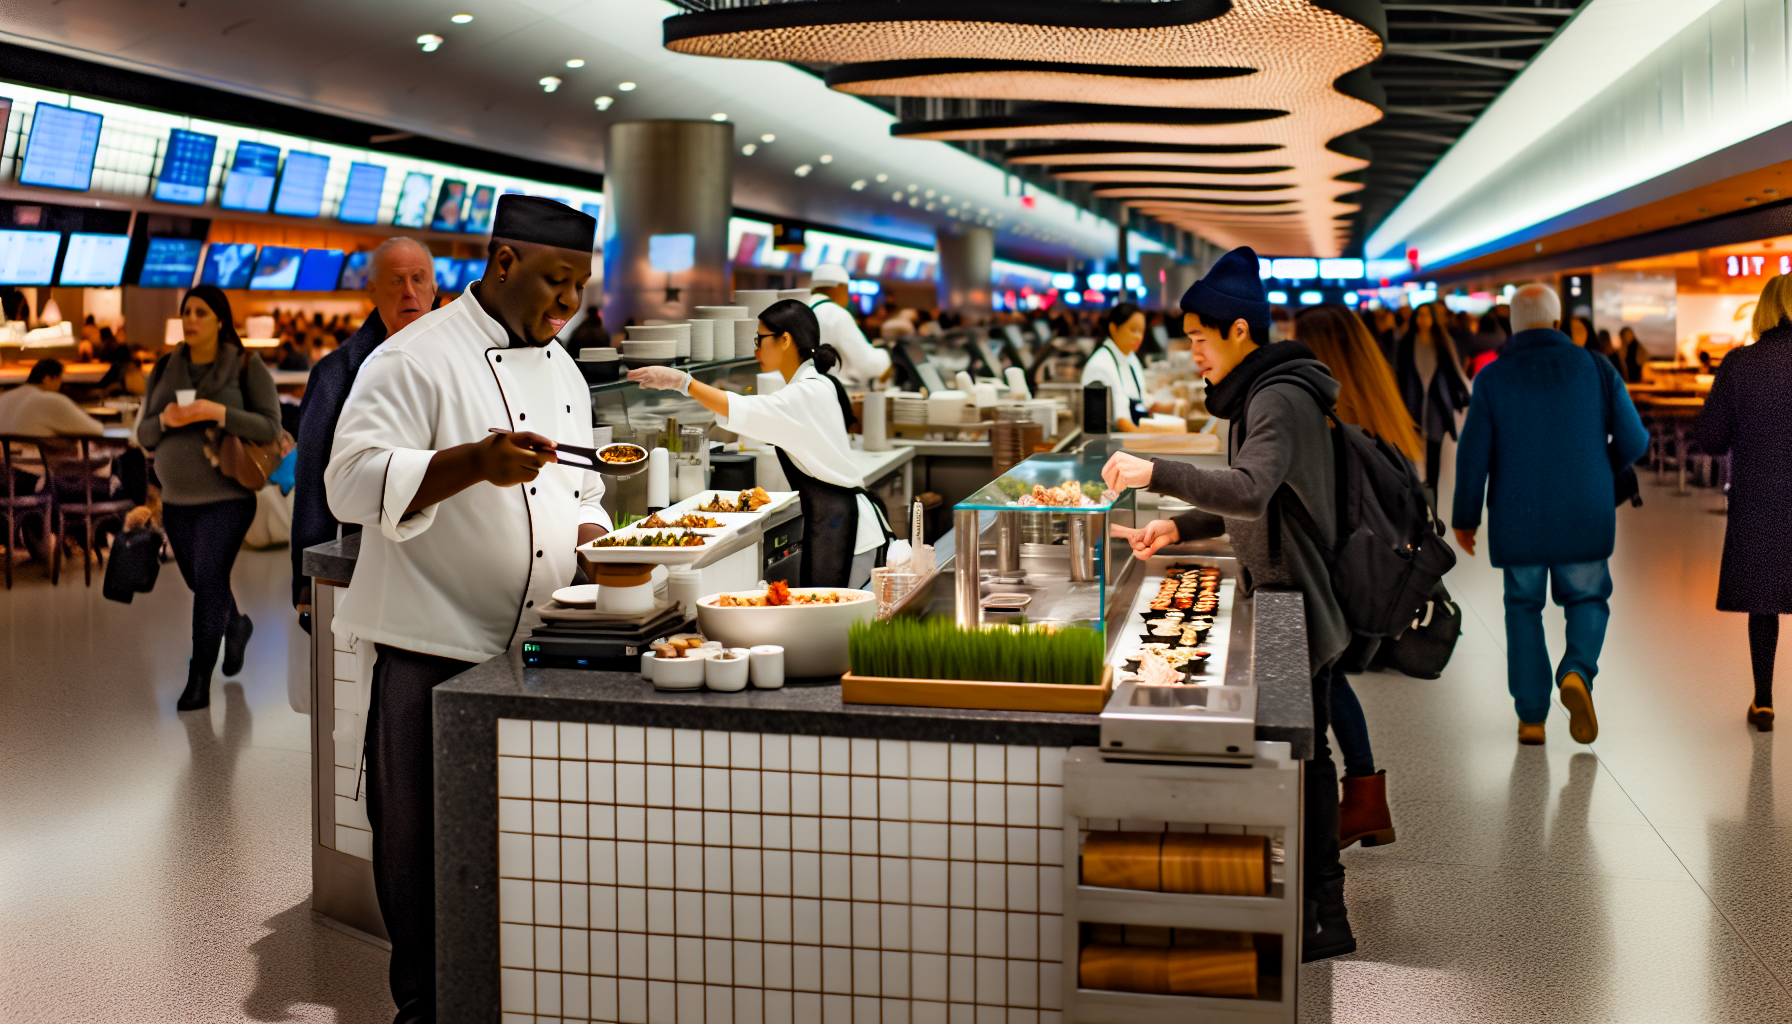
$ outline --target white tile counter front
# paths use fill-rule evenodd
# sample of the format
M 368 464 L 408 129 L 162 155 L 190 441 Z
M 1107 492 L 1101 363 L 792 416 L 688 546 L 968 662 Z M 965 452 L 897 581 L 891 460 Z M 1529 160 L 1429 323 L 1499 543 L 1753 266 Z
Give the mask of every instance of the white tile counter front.
M 498 719 L 497 824 L 500 1000 L 504 1021 L 587 1020 L 636 1024 L 1058 1024 L 1062 983 L 1062 748 L 929 742 Z

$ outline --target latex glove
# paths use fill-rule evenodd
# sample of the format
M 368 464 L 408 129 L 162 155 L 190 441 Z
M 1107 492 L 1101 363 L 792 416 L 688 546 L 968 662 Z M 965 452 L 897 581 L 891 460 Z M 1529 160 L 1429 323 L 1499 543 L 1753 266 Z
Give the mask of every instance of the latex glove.
M 677 391 L 688 396 L 691 377 L 687 372 L 664 366 L 647 366 L 631 370 L 628 374 L 628 380 L 648 389 Z
M 1132 488 L 1146 488 L 1150 483 L 1154 467 L 1152 462 L 1123 452 L 1115 452 L 1103 467 L 1102 476 L 1108 488 L 1118 491 L 1122 491 Z
M 1154 520 L 1141 529 L 1132 529 L 1116 524 L 1111 527 L 1112 536 L 1128 541 L 1137 557 L 1142 559 L 1151 557 L 1159 550 L 1180 540 L 1179 529 L 1172 520 Z

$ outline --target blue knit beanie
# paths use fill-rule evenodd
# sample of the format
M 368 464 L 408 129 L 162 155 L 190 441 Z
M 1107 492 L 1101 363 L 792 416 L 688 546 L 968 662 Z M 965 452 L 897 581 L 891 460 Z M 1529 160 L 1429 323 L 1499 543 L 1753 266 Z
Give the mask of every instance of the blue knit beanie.
M 1267 330 L 1270 324 L 1270 309 L 1261 278 L 1259 258 L 1250 247 L 1239 247 L 1222 256 L 1204 277 L 1191 286 L 1179 301 L 1181 309 L 1227 325 L 1241 318 L 1252 328 Z

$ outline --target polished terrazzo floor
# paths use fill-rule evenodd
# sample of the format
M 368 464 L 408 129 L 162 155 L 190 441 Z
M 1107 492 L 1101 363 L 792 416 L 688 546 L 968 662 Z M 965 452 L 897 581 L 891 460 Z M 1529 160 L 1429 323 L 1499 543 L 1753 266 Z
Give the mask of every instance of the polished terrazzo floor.
M 1611 633 L 1595 691 L 1603 734 L 1591 748 L 1572 743 L 1557 708 L 1545 748 L 1519 748 L 1505 683 L 1499 577 L 1483 556 L 1465 559 L 1449 581 L 1465 608 L 1465 634 L 1443 679 L 1361 676 L 1358 685 L 1394 804 L 1399 842 L 1345 854 L 1360 953 L 1303 971 L 1303 1022 L 1672 1022 L 1792 1020 L 1792 754 L 1742 723 L 1750 692 L 1743 618 L 1711 611 L 1723 524 L 1710 491 L 1683 497 L 1646 482 L 1646 507 L 1621 511 Z M 287 706 L 288 676 L 304 672 L 302 636 L 286 611 L 286 552 L 244 552 L 235 580 L 258 628 L 241 681 L 218 685 L 209 716 L 173 713 L 183 680 L 189 598 L 170 566 L 155 593 L 122 607 L 66 578 L 55 590 L 31 567 L 0 603 L 0 1022 L 387 1021 L 384 951 L 316 923 L 308 907 L 307 721 Z M 1560 612 L 1551 609 L 1552 641 L 1560 651 Z M 1788 779 L 1776 801 L 1774 774 Z

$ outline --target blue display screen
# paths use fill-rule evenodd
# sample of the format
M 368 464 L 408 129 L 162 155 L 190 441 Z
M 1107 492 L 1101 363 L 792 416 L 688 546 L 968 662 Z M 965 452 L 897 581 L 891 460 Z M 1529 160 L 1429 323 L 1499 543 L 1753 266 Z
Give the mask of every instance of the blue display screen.
M 348 223 L 373 224 L 378 220 L 386 170 L 384 166 L 362 163 L 352 163 L 344 193 L 338 211 L 338 219 Z
M 172 129 L 164 153 L 161 171 L 154 194 L 156 201 L 197 205 L 205 202 L 218 137 L 179 129 Z
M 293 290 L 296 285 L 304 253 L 303 249 L 277 246 L 264 246 L 261 251 L 248 287 L 254 290 Z
M 55 232 L 0 230 L 0 284 L 49 285 L 61 241 L 61 233 Z
M 462 224 L 462 229 L 469 233 L 489 234 L 495 199 L 495 189 L 491 186 L 477 186 L 473 192 L 469 210 Z
M 459 288 L 463 291 L 472 284 L 483 278 L 488 260 L 482 258 L 461 260 L 459 272 Z
M 299 269 L 295 289 L 301 291 L 326 291 L 336 289 L 345 259 L 345 251 L 337 249 L 306 249 Z
M 444 180 L 439 193 L 431 226 L 432 231 L 461 231 L 461 218 L 467 187 L 464 182 L 453 180 Z
M 244 288 L 249 285 L 251 274 L 255 266 L 257 247 L 254 243 L 213 243 L 208 247 L 200 283 L 216 285 L 221 288 Z
M 367 286 L 367 278 L 369 273 L 371 252 L 367 251 L 356 251 L 346 256 L 341 274 L 336 287 L 342 290 L 364 290 Z
M 428 218 L 432 176 L 421 172 L 409 172 L 406 177 L 399 196 L 393 220 L 395 226 L 413 228 L 423 228 Z
M 86 191 L 90 185 L 103 116 L 97 113 L 39 103 L 35 107 L 30 134 L 19 174 L 20 184 Z
M 220 203 L 220 208 L 255 212 L 267 212 L 272 199 L 279 163 L 280 148 L 242 140 L 237 144 L 231 168 L 226 180 Z
M 168 238 L 150 238 L 138 283 L 140 287 L 174 288 L 190 288 L 198 266 L 203 243 L 194 239 Z
M 63 286 L 114 287 L 121 284 L 130 238 L 126 235 L 71 233 L 59 277 L 59 284 Z
M 451 257 L 433 257 L 437 292 L 448 293 L 458 291 L 461 268 L 461 262 Z
M 330 162 L 327 156 L 291 150 L 287 155 L 273 209 L 275 213 L 294 216 L 315 217 L 320 214 L 325 182 Z

